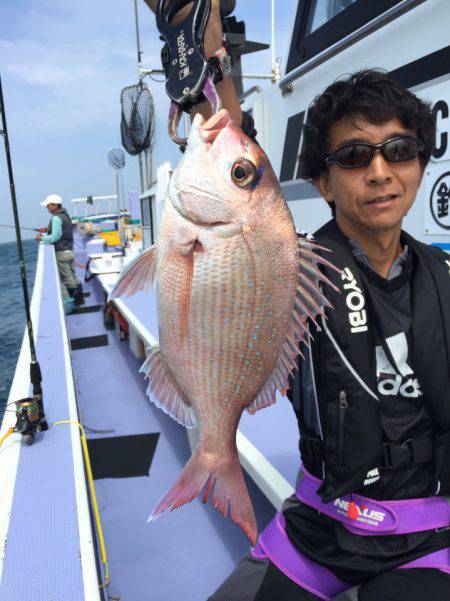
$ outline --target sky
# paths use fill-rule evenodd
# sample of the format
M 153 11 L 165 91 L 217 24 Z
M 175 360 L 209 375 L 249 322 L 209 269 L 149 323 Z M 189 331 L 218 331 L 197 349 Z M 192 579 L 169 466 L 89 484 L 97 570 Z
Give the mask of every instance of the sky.
M 50 193 L 60 194 L 70 208 L 69 198 L 91 195 L 106 195 L 115 193 L 114 170 L 109 166 L 106 155 L 110 147 L 121 147 L 120 128 L 120 92 L 125 86 L 137 83 L 134 0 L 0 0 L 0 67 L 14 175 L 21 225 L 31 227 L 47 226 L 49 214 L 38 204 Z M 169 102 L 162 84 L 147 79 L 154 97 L 156 121 L 155 136 L 155 161 L 157 165 L 169 159 L 175 165 L 179 158 L 179 149 L 168 137 L 166 130 Z M 238 0 L 235 16 L 246 21 L 248 40 L 270 43 L 270 0 Z M 143 64 L 145 68 L 160 68 L 160 52 L 161 46 L 153 15 L 142 0 L 138 0 Z M 297 0 L 276 0 L 276 54 L 283 58 L 285 63 Z M 13 219 L 3 140 L 0 139 L 0 224 L 13 224 Z M 270 73 L 270 50 L 243 57 L 243 71 L 249 73 Z M 125 192 L 139 189 L 138 158 L 127 155 L 123 176 Z M 0 227 L 0 243 L 15 240 L 14 230 Z M 270 85 L 261 81 L 245 80 L 244 89 L 254 85 Z M 23 238 L 31 237 L 31 232 L 22 231 Z

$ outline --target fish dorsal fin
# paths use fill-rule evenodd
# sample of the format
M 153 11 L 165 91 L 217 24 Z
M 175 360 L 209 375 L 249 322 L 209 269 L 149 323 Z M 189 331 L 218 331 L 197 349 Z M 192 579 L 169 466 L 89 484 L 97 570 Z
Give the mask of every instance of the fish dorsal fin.
M 182 395 L 178 389 L 165 364 L 158 345 L 152 347 L 149 355 L 140 369 L 145 375 L 149 382 L 147 389 L 147 395 L 154 404 L 182 425 L 188 428 L 194 428 L 197 424 L 195 414 L 191 405 Z
M 324 283 L 330 286 L 335 290 L 340 291 L 317 267 L 320 263 L 340 274 L 340 270 L 327 260 L 316 254 L 316 250 L 327 251 L 312 240 L 300 237 L 298 241 L 299 263 L 299 281 L 288 333 L 283 343 L 274 369 L 264 386 L 254 401 L 245 409 L 251 414 L 276 402 L 276 389 L 285 395 L 289 387 L 289 377 L 297 366 L 296 360 L 298 354 L 302 355 L 299 344 L 304 343 L 309 347 L 312 338 L 309 328 L 308 320 L 312 321 L 318 327 L 316 319 L 318 315 L 324 315 L 324 307 L 332 307 L 321 291 L 320 285 Z
M 155 245 L 142 252 L 139 256 L 130 262 L 122 271 L 119 276 L 118 280 L 108 297 L 108 302 L 121 296 L 131 296 L 142 290 L 149 290 L 152 284 L 156 265 L 156 252 Z

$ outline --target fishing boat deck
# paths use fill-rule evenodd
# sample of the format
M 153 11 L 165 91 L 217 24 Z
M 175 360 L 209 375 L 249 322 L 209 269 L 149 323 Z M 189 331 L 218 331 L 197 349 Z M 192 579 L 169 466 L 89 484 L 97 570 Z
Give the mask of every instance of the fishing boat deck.
M 99 599 L 97 570 L 79 433 L 77 426 L 64 424 L 53 427 L 45 433 L 37 435 L 35 443 L 31 446 L 24 445 L 20 434 L 13 434 L 6 439 L 0 450 L 0 584 L 0 598 L 9 601 L 63 599 L 67 601 L 94 600 Z M 46 415 L 49 425 L 58 420 L 77 420 L 77 413 L 68 342 L 53 247 L 40 245 L 35 284 L 31 308 L 37 356 L 41 366 Z M 27 336 L 25 335 L 8 402 L 30 396 L 29 379 L 30 356 Z M 7 410 L 2 424 L 1 437 L 15 422 L 15 413 Z

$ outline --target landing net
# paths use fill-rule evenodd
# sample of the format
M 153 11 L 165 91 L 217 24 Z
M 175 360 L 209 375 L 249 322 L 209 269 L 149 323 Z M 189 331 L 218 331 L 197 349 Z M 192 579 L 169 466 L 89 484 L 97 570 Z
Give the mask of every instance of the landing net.
M 131 155 L 137 155 L 151 146 L 154 128 L 154 106 L 152 94 L 148 86 L 140 82 L 138 84 L 124 88 L 121 93 L 121 105 L 122 109 L 121 124 L 121 132 L 122 144 L 126 151 Z

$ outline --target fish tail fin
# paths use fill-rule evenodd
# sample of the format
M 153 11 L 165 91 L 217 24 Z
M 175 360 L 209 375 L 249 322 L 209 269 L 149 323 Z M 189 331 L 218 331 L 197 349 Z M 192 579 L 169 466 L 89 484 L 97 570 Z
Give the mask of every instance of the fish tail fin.
M 214 488 L 212 494 L 212 505 L 220 511 L 225 518 L 229 504 L 229 515 L 235 523 L 239 525 L 250 540 L 253 546 L 257 543 L 257 525 L 252 505 L 244 478 L 242 469 L 237 454 L 221 464 L 216 474 Z M 202 499 L 206 503 L 207 497 Z
M 195 499 L 203 491 L 202 500 L 205 504 L 210 496 L 212 505 L 220 511 L 225 518 L 229 512 L 234 522 L 239 525 L 255 546 L 257 538 L 257 527 L 254 513 L 237 454 L 226 458 L 202 450 L 198 448 L 190 458 L 177 481 L 164 497 L 157 504 L 149 518 L 149 522 L 155 521 L 166 509 L 172 510 Z

